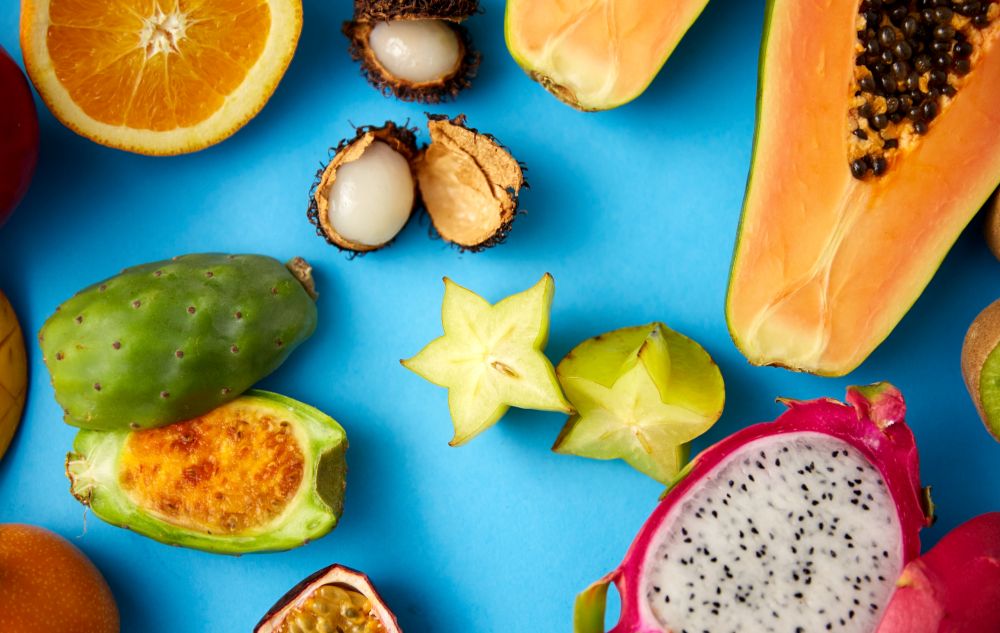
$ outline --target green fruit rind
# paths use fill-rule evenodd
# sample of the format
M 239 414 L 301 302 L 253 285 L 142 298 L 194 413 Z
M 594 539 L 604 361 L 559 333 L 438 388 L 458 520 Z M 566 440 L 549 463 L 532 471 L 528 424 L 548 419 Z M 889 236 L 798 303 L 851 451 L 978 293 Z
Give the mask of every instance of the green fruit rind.
M 216 553 L 231 554 L 287 550 L 324 536 L 335 527 L 343 510 L 346 470 L 345 454 L 348 444 L 345 431 L 334 419 L 315 408 L 287 397 L 265 391 L 251 390 L 240 398 L 241 403 L 272 411 L 290 422 L 302 450 L 306 476 L 281 515 L 268 524 L 240 534 L 214 534 L 177 525 L 158 517 L 154 511 L 138 506 L 121 487 L 119 481 L 119 460 L 126 442 L 133 431 L 104 431 L 82 430 L 77 434 L 72 451 L 67 454 L 66 472 L 71 484 L 71 493 L 107 523 L 130 530 L 163 543 Z
M 555 452 L 599 459 L 622 459 L 638 470 L 665 484 L 673 480 L 688 459 L 690 441 L 702 434 L 719 418 L 724 406 L 724 385 L 720 371 L 706 351 L 693 341 L 659 323 L 616 330 L 585 341 L 572 350 L 557 367 L 557 375 L 568 398 L 577 411 L 568 421 L 553 446 Z
M 120 274 L 85 289 L 60 306 L 40 330 L 39 339 L 59 404 L 65 409 L 65 422 L 86 429 L 107 430 L 154 427 L 196 417 L 237 397 L 284 362 L 291 352 L 315 330 L 317 319 L 316 305 L 305 286 L 312 280 L 299 280 L 279 260 L 259 255 L 195 254 L 129 268 Z
M 511 407 L 569 413 L 573 411 L 563 394 L 551 363 L 542 352 L 548 341 L 551 304 L 554 294 L 554 280 L 546 273 L 532 288 L 508 297 L 493 305 L 475 293 L 445 278 L 445 293 L 442 309 L 444 335 L 432 341 L 412 358 L 400 361 L 402 365 L 434 384 L 448 389 L 449 408 L 455 432 L 450 444 L 454 446 L 462 445 L 495 424 Z
M 984 420 L 990 433 L 996 438 L 1000 438 L 1000 346 L 997 346 L 989 353 L 980 373 L 979 382 L 979 390 Z

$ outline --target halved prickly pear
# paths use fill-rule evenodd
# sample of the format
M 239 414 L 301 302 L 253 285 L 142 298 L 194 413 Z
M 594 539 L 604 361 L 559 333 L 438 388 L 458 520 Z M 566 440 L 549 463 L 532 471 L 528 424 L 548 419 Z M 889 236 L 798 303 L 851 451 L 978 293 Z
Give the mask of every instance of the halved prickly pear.
M 39 339 L 59 404 L 64 408 L 66 423 L 88 429 L 114 430 L 156 427 L 201 415 L 235 398 L 278 367 L 298 345 L 314 332 L 317 317 L 309 265 L 297 258 L 287 267 L 271 257 L 256 255 L 196 254 L 138 266 L 83 290 L 60 306 L 40 330 Z
M 617 330 L 586 340 L 571 351 L 557 366 L 557 375 L 567 397 L 575 410 L 552 448 L 556 452 L 600 459 L 622 459 L 638 470 L 666 484 L 675 478 L 687 457 L 687 444 L 710 428 L 721 416 L 725 398 L 724 383 L 718 367 L 699 344 L 659 323 Z
M 995 633 L 1000 630 L 1000 513 L 994 512 L 977 517 L 952 530 L 929 552 L 907 565 L 898 581 L 896 590 L 877 631 L 881 633 Z
M 332 565 L 313 574 L 291 589 L 271 608 L 254 629 L 254 633 L 291 633 L 308 631 L 346 633 L 402 633 L 394 615 L 388 608 L 367 576 L 362 573 L 340 565 Z
M 200 417 L 155 429 L 107 432 L 86 430 L 79 432 L 65 464 L 73 495 L 106 521 L 168 544 L 228 554 L 291 549 L 327 534 L 336 524 L 342 511 L 345 485 L 347 437 L 341 425 L 315 408 L 277 394 L 252 390 L 245 395 Z
M 787 403 L 790 409 L 776 421 L 747 427 L 696 456 L 681 480 L 670 489 L 638 535 L 620 567 L 579 595 L 574 622 L 577 633 L 604 631 L 604 599 L 609 583 L 615 583 L 621 596 L 621 618 L 612 633 L 663 633 L 683 631 L 760 631 L 872 633 L 881 619 L 903 566 L 919 554 L 919 530 L 929 522 L 930 505 L 919 484 L 918 461 L 914 437 L 904 421 L 905 405 L 899 392 L 888 383 L 849 389 L 847 405 L 829 399 Z
M 449 406 L 455 430 L 451 445 L 461 445 L 496 423 L 511 406 L 528 409 L 572 412 L 559 387 L 552 364 L 542 352 L 548 341 L 550 308 L 554 292 L 554 280 L 546 273 L 535 286 L 492 305 L 475 293 L 445 278 L 445 293 L 442 311 L 444 335 L 430 343 L 413 358 L 401 361 L 404 366 L 431 382 L 449 390 Z

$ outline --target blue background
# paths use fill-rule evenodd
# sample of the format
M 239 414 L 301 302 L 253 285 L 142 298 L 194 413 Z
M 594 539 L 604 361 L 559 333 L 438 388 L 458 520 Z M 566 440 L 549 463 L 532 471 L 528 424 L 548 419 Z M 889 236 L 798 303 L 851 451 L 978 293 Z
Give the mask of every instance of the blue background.
M 582 339 L 613 328 L 659 320 L 701 342 L 721 365 L 729 393 L 725 415 L 697 447 L 781 412 L 774 397 L 842 397 L 846 385 L 889 379 L 906 393 L 921 453 L 923 480 L 933 484 L 941 520 L 923 535 L 928 546 L 955 525 L 984 511 L 1000 509 L 1000 447 L 983 429 L 962 383 L 958 360 L 964 331 L 978 311 L 1000 295 L 1000 267 L 984 246 L 979 219 L 966 231 L 923 296 L 883 346 L 849 379 L 826 379 L 749 366 L 731 343 L 723 317 L 724 295 L 751 147 L 763 1 L 712 2 L 645 94 L 627 106 L 601 114 L 576 113 L 530 81 L 507 54 L 503 38 L 503 2 L 492 0 L 468 25 L 485 58 L 477 81 L 455 104 L 431 107 L 385 99 L 367 85 L 348 56 L 339 23 L 350 15 L 350 1 L 306 0 L 303 36 L 287 75 L 263 112 L 232 139 L 194 155 L 152 159 L 98 146 L 66 130 L 40 105 L 42 157 L 30 194 L 0 234 L 0 285 L 18 310 L 29 338 L 32 376 L 25 421 L 0 469 L 0 522 L 30 522 L 56 530 L 82 548 L 103 571 L 118 599 L 125 632 L 248 631 L 269 606 L 301 577 L 336 561 L 371 574 L 406 631 L 569 631 L 572 601 L 579 590 L 617 564 L 657 499 L 661 486 L 623 464 L 556 455 L 548 450 L 565 419 L 557 414 L 513 411 L 498 425 L 463 448 L 451 448 L 446 393 L 397 365 L 439 334 L 443 275 L 496 300 L 532 285 L 546 270 L 557 280 L 548 355 L 556 361 Z M 171 548 L 90 518 L 68 492 L 62 464 L 75 431 L 62 423 L 34 337 L 46 316 L 77 289 L 130 265 L 197 251 L 259 252 L 285 258 L 301 254 L 315 265 L 321 294 L 319 330 L 263 386 L 315 405 L 337 418 L 348 430 L 350 474 L 343 522 L 330 536 L 292 552 L 236 558 Z M 530 188 L 509 242 L 482 254 L 463 254 L 427 236 L 427 225 L 413 221 L 390 249 L 352 261 L 317 237 L 305 216 L 308 189 L 321 158 L 356 125 L 408 119 L 423 126 L 423 111 L 468 114 L 470 124 L 499 136 L 529 168 Z M 0 42 L 18 59 L 16 7 L 8 0 L 0 18 Z

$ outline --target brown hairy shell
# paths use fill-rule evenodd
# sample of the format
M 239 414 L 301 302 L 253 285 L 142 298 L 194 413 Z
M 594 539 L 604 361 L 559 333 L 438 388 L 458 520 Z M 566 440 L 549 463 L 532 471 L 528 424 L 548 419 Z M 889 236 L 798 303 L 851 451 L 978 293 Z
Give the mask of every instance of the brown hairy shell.
M 1000 193 L 995 193 L 987 205 L 986 210 L 986 218 L 984 228 L 985 235 L 987 243 L 992 253 L 1000 260 Z
M 526 186 L 523 166 L 492 136 L 466 126 L 464 114 L 452 119 L 442 115 L 427 115 L 431 142 L 416 159 L 415 168 L 422 204 L 431 219 L 435 230 L 443 239 L 469 251 L 479 251 L 502 242 L 506 237 L 518 213 L 518 197 L 521 189 Z
M 397 125 L 391 121 L 386 121 L 383 126 L 365 126 L 357 128 L 355 136 L 341 141 L 336 147 L 330 150 L 330 159 L 318 172 L 309 193 L 309 204 L 307 215 L 310 221 L 317 228 L 317 234 L 325 238 L 331 244 L 343 250 L 358 254 L 380 249 L 391 244 L 392 240 L 380 245 L 367 245 L 354 242 L 338 234 L 329 221 L 327 192 L 335 180 L 337 170 L 340 166 L 358 159 L 372 142 L 377 140 L 384 142 L 404 157 L 411 166 L 417 155 L 415 135 L 416 129 Z M 414 199 L 416 205 L 417 195 Z
M 355 20 L 382 21 L 401 19 L 443 19 L 457 22 L 466 19 L 479 11 L 479 0 L 354 0 L 354 12 Z
M 299 583 L 285 594 L 265 615 L 254 629 L 254 633 L 274 633 L 281 630 L 280 626 L 288 615 L 307 600 L 316 590 L 325 585 L 332 584 L 346 587 L 364 595 L 371 602 L 373 610 L 387 633 L 403 633 L 394 614 L 390 611 L 370 580 L 365 574 L 341 565 L 332 565 L 314 573 Z
M 445 22 L 456 34 L 461 49 L 459 65 L 449 74 L 434 81 L 414 83 L 394 76 L 380 63 L 369 45 L 369 36 L 376 23 L 385 20 L 367 19 L 345 22 L 342 27 L 343 33 L 351 40 L 349 50 L 352 58 L 361 64 L 362 73 L 370 84 L 379 90 L 385 96 L 392 95 L 403 101 L 427 103 L 437 103 L 454 99 L 459 92 L 471 86 L 472 79 L 476 76 L 481 60 L 481 54 L 475 50 L 468 32 L 464 27 L 454 22 Z M 418 19 L 409 17 L 394 18 L 395 19 Z

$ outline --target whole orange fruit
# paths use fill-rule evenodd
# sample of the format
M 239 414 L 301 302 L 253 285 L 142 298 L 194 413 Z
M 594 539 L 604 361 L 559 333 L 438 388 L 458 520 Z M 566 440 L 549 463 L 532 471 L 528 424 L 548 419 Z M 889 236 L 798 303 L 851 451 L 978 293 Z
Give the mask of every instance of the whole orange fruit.
M 110 588 L 98 570 L 82 552 L 57 534 L 39 527 L 20 524 L 0 524 L 0 631 L 23 633 L 118 633 L 120 629 L 119 613 Z

